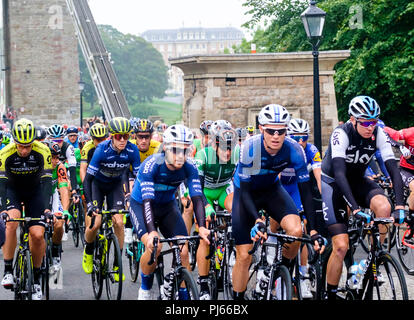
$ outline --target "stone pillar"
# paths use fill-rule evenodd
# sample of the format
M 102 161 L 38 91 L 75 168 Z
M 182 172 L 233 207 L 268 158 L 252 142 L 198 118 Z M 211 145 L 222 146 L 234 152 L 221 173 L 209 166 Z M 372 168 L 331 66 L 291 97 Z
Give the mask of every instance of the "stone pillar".
M 249 125 L 256 125 L 257 115 L 263 106 L 273 103 L 280 104 L 286 107 L 293 117 L 304 118 L 313 128 L 313 57 L 310 51 L 291 53 L 215 55 L 203 56 L 192 56 L 170 59 L 171 65 L 178 67 L 184 71 L 184 87 L 183 120 L 185 124 L 191 128 L 198 128 L 201 121 L 208 119 L 212 120 L 223 119 L 229 120 L 236 127 L 243 127 Z M 336 63 L 349 57 L 350 51 L 320 52 L 319 62 L 320 68 L 320 84 L 322 135 L 322 143 L 325 149 L 332 131 L 338 122 L 334 83 L 334 67 Z M 313 136 L 310 141 L 313 142 Z
M 80 125 L 80 94 L 78 89 L 79 73 L 78 50 L 74 27 L 65 0 L 9 0 L 7 21 L 9 41 L 6 45 L 9 52 L 9 97 L 8 105 L 16 110 L 19 118 L 25 117 L 34 121 L 36 125 L 69 124 Z

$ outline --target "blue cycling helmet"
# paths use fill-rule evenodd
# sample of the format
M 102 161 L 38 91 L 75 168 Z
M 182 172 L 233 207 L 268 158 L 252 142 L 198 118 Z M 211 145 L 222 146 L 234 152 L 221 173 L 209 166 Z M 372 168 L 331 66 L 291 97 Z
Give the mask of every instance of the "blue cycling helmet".
M 380 108 L 376 101 L 372 98 L 368 96 L 357 96 L 351 100 L 348 111 L 349 115 L 353 116 L 358 119 L 362 118 L 367 120 L 374 119 L 378 119 L 380 114 Z
M 72 134 L 78 134 L 79 132 L 78 128 L 75 126 L 71 126 L 67 128 L 66 133 L 67 135 Z

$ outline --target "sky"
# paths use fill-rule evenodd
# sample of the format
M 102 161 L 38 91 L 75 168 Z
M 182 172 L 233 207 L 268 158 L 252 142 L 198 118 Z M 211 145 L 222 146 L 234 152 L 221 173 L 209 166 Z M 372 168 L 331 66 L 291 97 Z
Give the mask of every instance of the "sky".
M 243 0 L 115 0 L 89 0 L 89 5 L 95 20 L 97 24 L 108 24 L 114 27 L 123 33 L 130 33 L 135 35 L 139 35 L 145 31 L 151 29 L 173 29 L 183 27 L 225 27 L 229 26 L 236 27 L 243 31 L 247 38 L 249 31 L 240 26 L 248 20 L 248 16 L 245 16 L 246 8 L 242 6 Z

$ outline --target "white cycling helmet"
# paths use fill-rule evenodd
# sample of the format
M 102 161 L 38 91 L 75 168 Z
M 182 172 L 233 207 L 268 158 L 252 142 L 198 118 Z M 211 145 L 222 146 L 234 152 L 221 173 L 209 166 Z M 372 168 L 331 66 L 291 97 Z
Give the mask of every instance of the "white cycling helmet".
M 287 134 L 309 134 L 310 132 L 310 128 L 308 122 L 305 120 L 296 118 L 292 118 L 289 123 L 287 132 L 289 133 Z
M 192 131 L 184 125 L 177 124 L 169 127 L 164 131 L 163 136 L 163 141 L 165 144 L 174 143 L 180 143 L 188 145 L 190 145 L 193 143 L 194 135 Z
M 283 125 L 288 126 L 290 119 L 290 115 L 286 108 L 280 105 L 276 104 L 269 104 L 264 107 L 260 112 L 258 117 L 258 121 L 260 125 L 274 124 L 279 125 Z
M 367 119 L 378 119 L 380 114 L 380 108 L 376 101 L 372 98 L 368 96 L 357 96 L 352 99 L 349 105 L 348 113 L 358 119 L 360 118 Z

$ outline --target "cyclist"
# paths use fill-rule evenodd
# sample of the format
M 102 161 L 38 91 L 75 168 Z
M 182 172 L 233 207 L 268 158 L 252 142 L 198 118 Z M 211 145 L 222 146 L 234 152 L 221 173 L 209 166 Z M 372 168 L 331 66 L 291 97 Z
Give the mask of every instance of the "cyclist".
M 247 127 L 245 128 L 247 132 L 250 137 L 254 135 L 255 130 L 254 126 L 248 125 L 249 126 L 245 126 Z
M 213 122 L 212 120 L 205 120 L 203 121 L 202 121 L 199 128 L 200 128 L 201 137 L 202 138 L 198 139 L 197 138 L 193 140 L 193 145 L 191 146 L 192 150 L 192 156 L 194 157 L 197 152 L 207 146 L 208 146 L 209 142 L 210 134 L 210 129 Z
M 400 161 L 400 173 L 402 177 L 405 187 L 410 190 L 410 194 L 407 200 L 410 212 L 410 215 L 414 213 L 414 156 L 413 158 L 414 150 L 414 127 L 406 128 L 402 129 L 398 131 L 393 129 L 389 127 L 385 127 L 384 130 L 388 135 L 390 141 L 392 145 L 399 148 L 401 152 Z
M 314 198 L 320 199 L 321 185 L 321 167 L 322 161 L 320 153 L 316 147 L 308 141 L 310 130 L 308 122 L 302 119 L 292 118 L 289 123 L 287 132 L 290 138 L 298 142 L 305 151 L 306 162 L 314 190 L 316 185 L 316 191 L 313 190 Z M 303 212 L 303 209 L 295 171 L 292 165 L 281 172 L 280 179 L 282 184 L 285 189 L 293 199 L 299 212 Z M 305 245 L 302 250 L 301 263 L 299 272 L 303 275 L 307 275 L 307 265 L 308 255 L 307 248 Z M 305 298 L 312 298 L 313 296 L 310 290 L 310 284 L 308 278 L 300 282 L 302 296 Z M 319 203 L 314 202 L 316 208 Z M 305 224 L 306 226 L 306 220 L 304 220 Z
M 60 156 L 61 150 L 58 144 L 52 141 L 51 140 L 48 144 L 52 157 L 51 161 L 52 165 L 52 192 L 53 196 L 52 205 L 52 213 L 56 215 L 63 215 L 71 218 L 69 212 L 70 198 L 69 183 L 67 175 L 67 171 L 65 165 L 61 163 L 59 158 Z M 53 266 L 57 271 L 61 266 L 60 256 L 62 239 L 64 234 L 64 220 L 57 220 L 54 224 L 54 230 L 52 238 L 52 254 Z
M 88 218 L 86 222 L 85 240 L 86 242 L 83 257 L 82 265 L 85 273 L 90 274 L 93 268 L 93 258 L 94 242 L 102 220 L 98 213 L 102 210 L 105 196 L 108 210 L 124 210 L 125 204 L 123 185 L 123 171 L 131 166 L 135 174 L 138 170 L 140 165 L 139 152 L 138 148 L 129 141 L 129 135 L 131 131 L 131 126 L 128 119 L 121 117 L 115 117 L 109 121 L 108 127 L 111 134 L 111 139 L 102 142 L 97 146 L 87 170 L 84 180 L 84 192 L 87 205 L 88 215 L 94 217 L 95 221 L 93 228 L 89 227 L 92 222 Z M 114 215 L 113 220 L 114 230 L 119 242 L 120 248 L 122 253 L 124 238 L 124 232 L 123 215 Z
M 232 179 L 238 159 L 238 153 L 234 150 L 237 143 L 237 134 L 228 121 L 222 120 L 217 120 L 211 126 L 211 135 L 213 140 L 211 144 L 198 152 L 194 159 L 197 165 L 200 179 L 207 202 L 206 209 L 206 218 L 209 222 L 214 216 L 214 202 L 218 200 L 218 205 L 229 212 L 231 212 L 233 197 L 233 186 Z M 209 261 L 204 257 L 208 256 L 209 246 L 204 242 L 200 242 L 197 254 L 197 261 L 199 274 L 200 292 L 200 300 L 210 300 L 211 298 L 208 285 Z
M 326 277 L 327 283 L 328 299 L 336 299 L 336 293 L 342 270 L 344 257 L 348 249 L 347 218 L 347 206 L 349 206 L 351 213 L 364 221 L 369 223 L 372 218 L 361 210 L 361 207 L 371 209 L 377 217 L 389 217 L 391 213 L 391 206 L 381 187 L 372 180 L 363 176 L 366 168 L 377 149 L 379 150 L 391 177 L 396 197 L 396 210 L 392 214 L 396 223 L 400 223 L 405 216 L 402 179 L 399 173 L 391 146 L 387 141 L 387 137 L 381 128 L 376 126 L 380 113 L 380 108 L 373 98 L 366 96 L 357 96 L 351 100 L 348 111 L 350 118 L 348 122 L 339 126 L 333 131 L 327 151 L 322 163 L 322 194 L 324 218 L 329 234 L 332 238 L 332 252 L 329 258 Z M 383 226 L 381 230 L 381 241 L 383 241 L 386 233 Z
M 42 142 L 46 139 L 47 135 L 46 129 L 42 126 L 37 126 L 36 129 L 36 140 L 40 141 L 41 142 Z
M 189 191 L 199 226 L 199 234 L 203 240 L 208 242 L 209 231 L 205 226 L 205 212 L 201 187 L 197 169 L 192 160 L 188 159 L 189 148 L 193 141 L 193 133 L 186 127 L 182 125 L 172 125 L 163 133 L 163 153 L 158 153 L 146 159 L 141 166 L 131 195 L 131 203 L 130 207 L 131 219 L 138 237 L 145 244 L 145 251 L 140 260 L 141 272 L 141 285 L 138 296 L 139 300 L 151 300 L 151 293 L 153 274 L 156 264 L 148 265 L 153 246 L 153 239 L 158 236 L 156 225 L 165 237 L 186 236 L 187 230 L 176 201 L 175 200 L 175 193 L 180 184 L 187 178 Z M 188 246 L 184 246 L 181 255 L 184 266 L 189 269 Z M 179 289 L 181 299 L 189 293 Z M 159 245 L 159 252 L 162 246 Z
M 79 201 L 79 189 L 77 177 L 77 162 L 75 154 L 75 150 L 73 146 L 69 143 L 64 140 L 65 135 L 66 131 L 63 126 L 56 124 L 48 128 L 47 132 L 49 139 L 58 144 L 61 150 L 60 160 L 64 163 L 67 161 L 70 181 L 71 196 L 74 202 Z
M 263 107 L 258 116 L 260 133 L 244 141 L 241 147 L 239 160 L 234 177 L 234 194 L 232 212 L 232 228 L 236 246 L 236 262 L 234 266 L 232 275 L 233 287 L 233 299 L 238 300 L 244 299 L 244 294 L 246 290 L 249 274 L 249 268 L 251 257 L 248 252 L 252 246 L 252 240 L 257 241 L 261 237 L 267 237 L 264 233 L 264 221 L 258 211 L 264 209 L 289 235 L 298 236 L 302 235 L 301 221 L 295 203 L 281 184 L 278 175 L 286 166 L 293 165 L 298 180 L 298 184 L 306 217 L 310 226 L 310 234 L 315 243 L 315 250 L 319 250 L 319 243 L 321 237 L 314 228 L 315 222 L 309 176 L 306 166 L 303 148 L 293 140 L 285 137 L 290 117 L 289 113 L 282 105 L 271 104 Z M 294 242 L 283 253 L 283 263 L 290 268 L 293 259 L 297 255 L 299 243 Z
M 75 148 L 73 149 L 79 148 L 79 144 L 78 135 L 79 131 L 77 127 L 75 126 L 69 126 L 66 131 L 66 136 L 64 139 L 64 141 L 70 144 Z
M 40 218 L 45 214 L 50 213 L 51 207 L 52 172 L 50 149 L 41 142 L 35 140 L 35 128 L 32 121 L 25 119 L 20 119 L 15 122 L 12 129 L 12 134 L 15 141 L 0 151 L 0 200 L 1 212 L 6 211 L 11 218 L 20 218 L 22 213 L 22 202 L 25 208 L 25 217 Z M 34 291 L 32 295 L 32 300 L 39 300 L 43 297 L 40 282 L 40 270 L 42 259 L 45 254 L 44 222 L 30 222 L 30 248 L 32 256 L 34 283 Z M 13 269 L 13 259 L 17 242 L 16 232 L 17 228 L 17 223 L 9 223 L 6 232 L 6 239 L 3 249 L 5 273 L 1 283 L 5 288 L 10 289 L 14 286 Z
M 11 133 L 5 132 L 3 132 L 3 136 L 2 145 L 3 147 L 8 145 L 11 141 L 11 137 L 12 138 L 10 134 Z
M 140 154 L 140 161 L 141 163 L 148 157 L 158 152 L 161 143 L 152 139 L 153 131 L 154 131 L 153 124 L 151 121 L 144 119 L 140 119 L 135 122 L 134 129 L 136 139 L 130 141 L 138 147 Z M 125 230 L 125 243 L 132 243 L 132 226 L 129 215 L 126 219 Z M 126 197 L 129 203 L 129 190 L 132 190 L 133 185 L 135 178 L 131 173 L 131 171 L 126 171 L 127 173 L 129 172 L 129 189 L 126 190 Z

